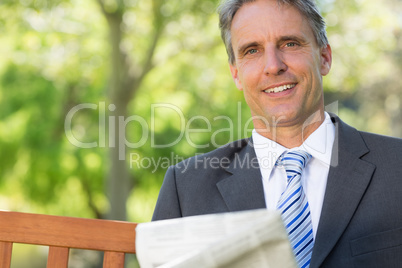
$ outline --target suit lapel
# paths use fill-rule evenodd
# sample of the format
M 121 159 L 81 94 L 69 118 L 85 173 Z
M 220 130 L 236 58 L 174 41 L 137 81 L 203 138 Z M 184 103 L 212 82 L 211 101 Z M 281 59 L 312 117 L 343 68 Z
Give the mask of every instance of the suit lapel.
M 359 204 L 372 177 L 375 167 L 374 165 L 360 159 L 365 154 L 369 151 L 357 130 L 350 127 L 341 121 L 338 117 L 331 115 L 336 127 L 337 134 L 334 143 L 331 162 L 323 205 L 310 267 L 319 267 L 333 248 L 348 225 Z
M 266 207 L 262 182 L 262 178 L 257 159 L 251 140 L 244 140 L 248 144 L 237 153 L 235 153 L 231 163 L 227 170 L 231 175 L 217 183 L 217 187 L 230 211 L 237 211 L 264 208 Z

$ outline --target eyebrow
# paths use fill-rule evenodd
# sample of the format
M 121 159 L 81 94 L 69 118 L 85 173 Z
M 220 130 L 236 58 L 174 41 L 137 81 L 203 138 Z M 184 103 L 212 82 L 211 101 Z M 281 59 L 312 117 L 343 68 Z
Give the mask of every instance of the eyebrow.
M 306 43 L 306 41 L 303 37 L 295 35 L 290 35 L 286 36 L 282 36 L 279 40 L 279 42 L 291 41 L 292 40 L 297 41 L 301 43 Z

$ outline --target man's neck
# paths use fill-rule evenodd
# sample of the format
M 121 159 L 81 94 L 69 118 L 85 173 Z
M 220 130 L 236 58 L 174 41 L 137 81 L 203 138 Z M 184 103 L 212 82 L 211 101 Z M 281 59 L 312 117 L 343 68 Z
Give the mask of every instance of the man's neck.
M 287 148 L 293 148 L 301 146 L 306 139 L 320 126 L 325 119 L 324 111 L 323 113 L 318 112 L 314 115 L 318 116 L 312 116 L 305 120 L 303 120 L 300 123 L 287 126 L 283 126 L 275 125 L 271 124 L 271 126 L 262 125 L 261 122 L 254 122 L 255 128 L 258 133 L 263 136 Z

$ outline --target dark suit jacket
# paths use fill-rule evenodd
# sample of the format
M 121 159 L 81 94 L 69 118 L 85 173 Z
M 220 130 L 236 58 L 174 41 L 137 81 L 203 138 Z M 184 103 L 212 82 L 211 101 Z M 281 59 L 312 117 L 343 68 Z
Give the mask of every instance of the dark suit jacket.
M 358 131 L 344 123 L 337 116 L 331 115 L 332 120 L 336 127 L 336 135 L 321 216 L 318 228 L 310 267 L 402 267 L 402 140 Z M 169 168 L 164 179 L 152 220 L 157 220 L 196 215 L 262 208 L 266 208 L 261 176 L 256 156 L 250 139 L 244 139 L 227 145 L 204 155 L 191 158 Z

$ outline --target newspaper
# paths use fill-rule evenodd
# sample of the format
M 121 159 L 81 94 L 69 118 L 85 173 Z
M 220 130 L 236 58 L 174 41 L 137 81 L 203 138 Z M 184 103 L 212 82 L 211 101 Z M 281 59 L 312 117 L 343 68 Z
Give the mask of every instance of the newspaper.
M 280 267 L 287 268 L 296 268 L 297 265 L 285 230 L 279 212 L 270 212 L 265 209 L 260 209 L 241 212 L 227 213 L 206 215 L 159 221 L 139 224 L 136 230 L 136 246 L 137 258 L 141 268 L 178 268 L 182 267 L 229 268 L 245 267 L 256 268 Z

